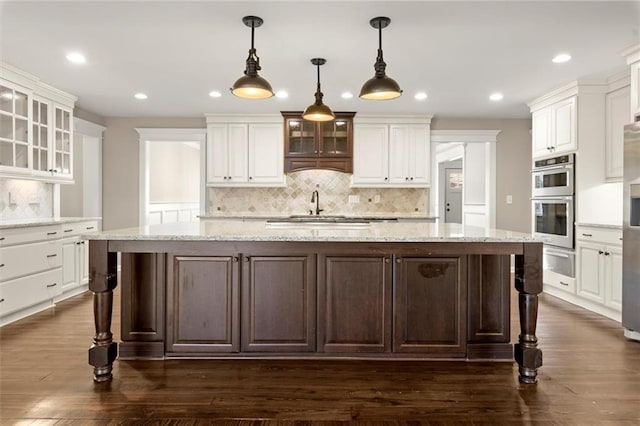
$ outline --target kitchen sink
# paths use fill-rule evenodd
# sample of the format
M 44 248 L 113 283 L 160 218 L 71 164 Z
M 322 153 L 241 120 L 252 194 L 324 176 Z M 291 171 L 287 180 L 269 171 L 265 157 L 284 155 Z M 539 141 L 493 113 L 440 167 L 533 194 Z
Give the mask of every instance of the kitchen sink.
M 293 215 L 286 218 L 270 219 L 266 221 L 269 223 L 367 223 L 377 221 L 397 221 L 398 219 L 394 217 L 374 217 L 362 216 L 358 217 L 354 216 L 334 215 Z

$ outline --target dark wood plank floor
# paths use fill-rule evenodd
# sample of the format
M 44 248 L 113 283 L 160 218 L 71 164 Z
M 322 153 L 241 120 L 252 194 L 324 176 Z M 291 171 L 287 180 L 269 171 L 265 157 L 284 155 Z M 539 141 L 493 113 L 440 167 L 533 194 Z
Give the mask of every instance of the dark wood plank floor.
M 537 422 L 568 424 L 640 424 L 640 343 L 625 341 L 619 324 L 549 296 L 541 296 L 538 333 L 545 360 L 536 386 L 519 385 L 515 365 L 511 363 L 480 363 L 446 362 L 221 360 L 116 361 L 113 382 L 108 385 L 93 385 L 91 368 L 87 363 L 87 352 L 93 332 L 91 295 L 87 293 L 61 303 L 56 307 L 0 329 L 0 423 L 5 424 L 246 424 L 288 424 L 312 421 L 327 424 L 348 421 L 364 424 L 412 424 L 416 422 L 479 424 L 521 424 Z M 514 340 L 518 334 L 517 320 L 513 314 Z M 116 320 L 113 329 L 118 330 L 120 323 Z

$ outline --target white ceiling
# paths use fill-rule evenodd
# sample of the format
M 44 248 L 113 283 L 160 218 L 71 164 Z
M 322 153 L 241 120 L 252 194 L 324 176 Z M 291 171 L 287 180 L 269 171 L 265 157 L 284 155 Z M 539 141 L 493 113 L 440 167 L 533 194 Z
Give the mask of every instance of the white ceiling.
M 138 2 L 91 1 L 0 2 L 0 52 L 2 60 L 40 77 L 43 82 L 78 96 L 78 107 L 103 116 L 200 116 L 204 113 L 277 113 L 282 110 L 302 110 L 312 102 L 315 89 L 315 69 L 308 61 L 313 57 L 325 57 L 328 63 L 320 69 L 325 102 L 334 110 L 374 114 L 431 114 L 442 117 L 519 118 L 530 117 L 525 102 L 577 78 L 608 75 L 626 68 L 620 51 L 639 42 L 640 2 L 521 2 L 339 1 L 263 1 Z M 256 30 L 256 47 L 263 68 L 260 74 L 277 90 L 289 91 L 289 99 L 246 100 L 233 97 L 227 90 L 242 74 L 250 43 L 250 31 L 240 19 L 247 14 L 263 17 L 264 25 Z M 405 92 L 401 98 L 389 101 L 366 101 L 356 98 L 362 84 L 372 76 L 377 46 L 377 32 L 368 25 L 374 16 L 390 16 L 392 24 L 383 31 L 383 45 L 388 75 L 397 80 Z M 87 63 L 81 66 L 69 64 L 64 55 L 77 49 L 87 56 Z M 559 52 L 569 52 L 574 60 L 564 64 L 553 64 L 550 59 Z M 504 92 L 504 101 L 491 103 L 487 96 L 496 91 Z M 427 91 L 429 98 L 419 103 L 413 96 L 418 91 Z M 140 90 L 150 96 L 146 101 L 135 100 L 132 95 Z M 352 100 L 343 100 L 339 95 L 347 89 L 356 95 Z M 212 90 L 220 90 L 224 96 L 215 100 L 207 95 Z

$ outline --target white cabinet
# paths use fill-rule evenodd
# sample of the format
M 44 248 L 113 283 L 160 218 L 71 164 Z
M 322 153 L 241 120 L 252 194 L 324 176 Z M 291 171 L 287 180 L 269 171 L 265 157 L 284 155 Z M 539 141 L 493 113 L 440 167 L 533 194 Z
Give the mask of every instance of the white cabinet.
M 60 294 L 62 286 L 62 246 L 60 225 L 24 228 L 4 229 L 2 233 L 0 249 L 0 325 L 10 322 L 50 306 L 54 297 Z
M 67 224 L 62 225 L 62 232 L 63 236 L 62 245 L 62 292 L 61 299 L 73 296 L 85 290 L 88 283 L 88 254 L 89 252 L 88 241 L 81 238 L 81 236 L 99 231 L 99 223 L 96 221 L 86 221 Z
M 630 72 L 630 114 L 628 122 L 629 123 L 635 122 L 634 117 L 640 116 L 640 44 L 637 44 L 621 52 L 622 56 L 626 57 L 626 61 L 629 66 Z
M 352 181 L 352 187 L 428 187 L 430 183 L 430 124 L 385 124 L 355 123 L 354 128 L 354 170 Z
M 619 180 L 623 178 L 624 130 L 624 126 L 629 123 L 630 111 L 630 87 L 626 86 L 606 94 L 605 102 L 606 106 L 605 117 L 605 127 L 606 131 L 605 140 L 605 159 L 606 163 L 605 176 L 608 180 Z
M 617 313 L 621 312 L 622 286 L 622 248 L 621 244 L 622 234 L 621 230 L 601 228 L 579 227 L 576 230 L 577 284 L 577 295 L 583 298 L 597 303 Z M 606 311 L 600 313 L 607 315 Z
M 284 148 L 281 118 L 277 123 L 270 122 L 244 123 L 236 122 L 230 123 L 208 122 L 207 153 L 207 186 L 283 186 L 285 182 L 283 168 Z
M 573 96 L 536 110 L 532 110 L 532 152 L 533 158 L 538 158 L 551 155 L 555 155 L 577 150 L 577 97 Z
M 0 177 L 42 180 L 59 183 L 73 183 L 73 109 L 76 98 L 41 82 L 35 77 L 7 64 L 0 62 L 0 72 L 3 76 L 0 80 Z

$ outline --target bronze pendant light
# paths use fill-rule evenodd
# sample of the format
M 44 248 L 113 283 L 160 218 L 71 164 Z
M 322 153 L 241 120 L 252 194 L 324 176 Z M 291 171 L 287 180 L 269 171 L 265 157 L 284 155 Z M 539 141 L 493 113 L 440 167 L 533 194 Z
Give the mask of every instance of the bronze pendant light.
M 263 19 L 255 16 L 245 16 L 242 20 L 245 25 L 251 28 L 251 48 L 249 51 L 249 55 L 246 61 L 246 67 L 243 76 L 238 79 L 230 90 L 236 96 L 249 99 L 265 99 L 274 96 L 271 86 L 266 80 L 258 75 L 258 71 L 261 70 L 258 56 L 254 47 L 254 29 L 263 25 Z
M 325 64 L 326 60 L 323 58 L 311 58 L 311 63 L 317 67 L 317 89 L 315 95 L 315 103 L 306 108 L 302 116 L 303 119 L 311 121 L 330 121 L 335 119 L 335 116 L 331 109 L 322 102 L 323 94 L 321 91 L 320 78 L 320 66 Z
M 386 27 L 390 24 L 390 18 L 386 17 L 377 17 L 370 20 L 370 25 L 379 31 L 379 46 L 376 61 L 374 65 L 375 72 L 375 76 L 367 81 L 362 87 L 359 97 L 363 99 L 372 100 L 387 100 L 396 98 L 402 95 L 402 91 L 397 82 L 386 75 L 386 64 L 383 59 L 382 40 L 382 29 Z

